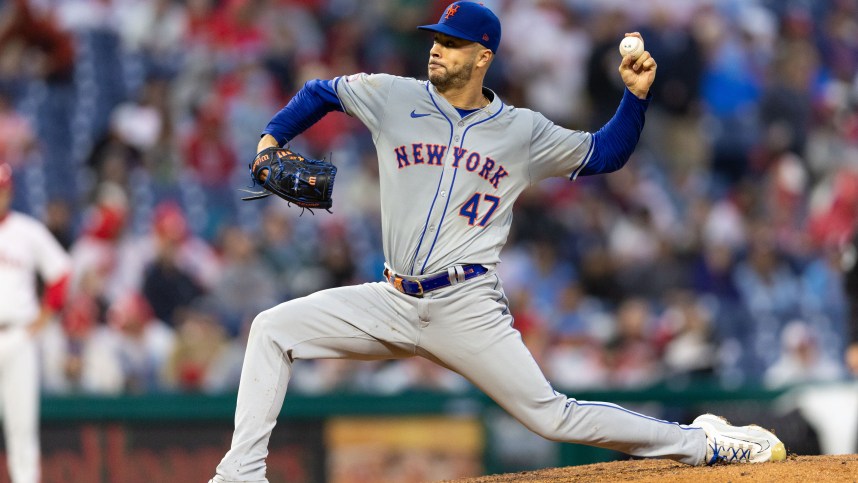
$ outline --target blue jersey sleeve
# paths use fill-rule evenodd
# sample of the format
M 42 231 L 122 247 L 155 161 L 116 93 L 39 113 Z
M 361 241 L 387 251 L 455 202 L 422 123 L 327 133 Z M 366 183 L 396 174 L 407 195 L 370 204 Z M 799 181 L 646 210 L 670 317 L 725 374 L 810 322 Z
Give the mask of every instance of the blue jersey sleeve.
M 343 111 L 342 106 L 330 80 L 316 80 L 307 81 L 286 106 L 277 113 L 270 121 L 261 134 L 271 134 L 281 146 L 310 127 L 321 119 L 327 113 L 335 110 Z
M 651 98 L 651 94 L 644 100 L 640 99 L 626 89 L 622 100 L 615 114 L 593 137 L 593 152 L 591 158 L 578 175 L 590 175 L 613 172 L 621 168 L 625 165 L 635 148 L 638 142 L 645 123 L 645 113 Z

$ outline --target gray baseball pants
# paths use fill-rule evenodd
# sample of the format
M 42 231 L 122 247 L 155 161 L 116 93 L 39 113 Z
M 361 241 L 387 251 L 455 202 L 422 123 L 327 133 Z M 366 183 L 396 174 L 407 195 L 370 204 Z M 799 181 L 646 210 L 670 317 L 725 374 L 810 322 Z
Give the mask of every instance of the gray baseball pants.
M 294 359 L 343 358 L 369 360 L 422 356 L 461 374 L 532 431 L 550 440 L 598 446 L 642 457 L 668 458 L 692 465 L 702 464 L 706 449 L 706 436 L 702 429 L 660 420 L 633 412 L 611 403 L 579 401 L 555 392 L 514 328 L 500 280 L 493 270 L 485 275 L 417 298 L 400 293 L 387 283 L 380 282 L 329 289 L 281 304 L 258 315 L 251 327 L 238 393 L 234 433 L 230 449 L 218 466 L 215 482 L 265 482 L 267 445 L 283 403 Z

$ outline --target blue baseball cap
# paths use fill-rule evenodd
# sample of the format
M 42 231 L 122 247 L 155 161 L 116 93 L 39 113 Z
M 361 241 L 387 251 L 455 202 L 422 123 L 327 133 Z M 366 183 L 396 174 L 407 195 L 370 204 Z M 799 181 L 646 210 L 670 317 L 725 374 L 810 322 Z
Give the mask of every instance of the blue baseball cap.
M 496 53 L 500 42 L 501 34 L 501 28 L 500 21 L 494 13 L 482 4 L 466 1 L 459 1 L 448 5 L 437 24 L 419 26 L 418 29 L 442 33 L 454 37 L 478 43 Z

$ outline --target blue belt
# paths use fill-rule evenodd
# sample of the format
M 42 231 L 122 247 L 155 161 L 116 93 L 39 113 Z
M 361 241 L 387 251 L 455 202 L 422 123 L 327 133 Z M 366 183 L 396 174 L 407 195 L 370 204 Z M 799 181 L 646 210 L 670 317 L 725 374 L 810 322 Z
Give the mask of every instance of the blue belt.
M 385 268 L 384 275 L 390 284 L 399 291 L 405 294 L 416 297 L 421 298 L 425 293 L 452 285 L 457 278 L 459 278 L 458 282 L 471 279 L 475 277 L 480 276 L 488 272 L 487 268 L 481 265 L 475 264 L 460 266 L 463 273 L 458 274 L 453 270 L 433 276 L 420 279 L 414 279 L 404 278 L 391 272 L 389 269 Z

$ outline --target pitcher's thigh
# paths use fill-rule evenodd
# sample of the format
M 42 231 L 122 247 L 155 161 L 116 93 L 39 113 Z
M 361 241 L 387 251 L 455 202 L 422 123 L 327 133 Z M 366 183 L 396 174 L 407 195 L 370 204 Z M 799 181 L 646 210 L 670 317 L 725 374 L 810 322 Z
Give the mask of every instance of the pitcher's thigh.
M 368 359 L 406 357 L 414 354 L 413 340 L 415 336 L 414 325 L 408 320 L 406 307 L 379 282 L 352 286 L 340 287 L 322 291 L 283 303 L 259 314 L 251 325 L 249 345 L 259 339 L 271 339 L 290 359 L 341 358 Z
M 508 412 L 534 431 L 541 432 L 536 428 L 546 421 L 545 412 L 552 413 L 562 409 L 565 404 L 566 398 L 554 391 L 530 352 L 523 342 L 518 331 L 508 327 L 491 336 L 492 344 L 477 352 L 440 355 L 444 364 L 465 377 L 489 396 Z
M 512 325 L 513 320 L 502 293 L 490 285 L 491 279 L 485 281 L 486 286 L 464 293 L 459 297 L 449 297 L 439 309 L 438 315 L 426 329 L 420 342 L 421 354 L 449 368 L 465 377 L 494 400 L 513 416 L 535 432 L 542 434 L 547 426 L 565 410 L 566 398 L 555 392 L 522 340 L 521 335 Z

